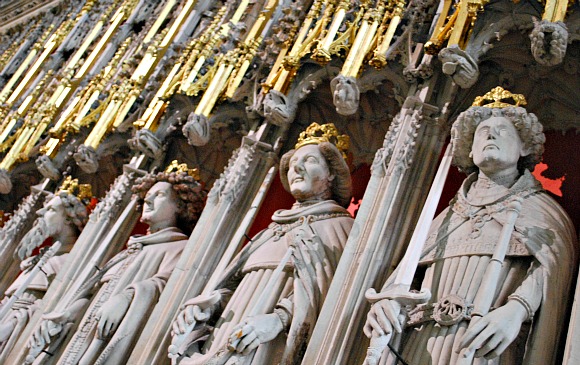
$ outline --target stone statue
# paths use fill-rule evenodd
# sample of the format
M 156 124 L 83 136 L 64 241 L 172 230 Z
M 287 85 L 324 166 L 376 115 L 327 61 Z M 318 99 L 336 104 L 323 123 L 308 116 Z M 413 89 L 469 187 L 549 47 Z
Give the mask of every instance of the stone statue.
M 74 364 L 125 364 L 132 348 L 179 258 L 188 238 L 183 230 L 189 231 L 195 223 L 203 207 L 206 193 L 197 179 L 196 170 L 188 170 L 184 164 L 178 166 L 175 160 L 167 171 L 156 174 L 151 174 L 139 179 L 133 189 L 135 194 L 144 201 L 141 221 L 149 226 L 147 234 L 130 237 L 126 249 L 107 262 L 75 295 L 65 311 L 45 314 L 44 319 L 31 337 L 29 347 L 42 349 L 51 344 L 48 350 L 59 363 Z M 71 332 L 70 341 L 63 342 L 67 332 Z M 27 362 L 34 362 L 34 354 L 28 357 Z
M 64 189 L 57 192 L 52 198 L 48 199 L 44 207 L 37 212 L 39 216 L 30 231 L 24 236 L 19 244 L 15 254 L 19 259 L 23 260 L 20 265 L 22 272 L 7 290 L 0 306 L 3 311 L 9 310 L 3 306 L 11 306 L 7 315 L 0 319 L 0 361 L 4 358 L 10 351 L 30 318 L 38 308 L 39 304 L 56 274 L 60 271 L 64 264 L 67 256 L 88 219 L 87 207 L 83 201 L 83 196 L 79 197 L 72 192 L 76 189 L 65 183 L 71 181 L 69 177 L 63 185 Z M 40 246 L 50 237 L 54 243 L 58 242 L 60 246 L 48 260 L 43 260 L 40 269 L 35 269 L 38 265 L 46 250 L 42 249 L 40 254 L 31 256 L 34 249 Z
M 186 302 L 173 325 L 173 336 L 182 336 L 188 327 L 195 324 L 185 356 L 179 359 L 181 364 L 298 364 L 308 342 L 354 220 L 345 208 L 351 200 L 351 186 L 349 170 L 341 153 L 329 140 L 335 141 L 337 134 L 333 124 L 320 125 L 313 123 L 301 136 L 295 150 L 291 150 L 282 157 L 280 175 L 286 189 L 297 199 L 292 209 L 276 211 L 270 226 L 255 236 L 230 264 L 220 283 L 211 294 L 199 296 Z
M 559 205 L 545 192 L 530 172 L 540 160 L 545 139 L 542 126 L 534 115 L 518 105 L 526 103 L 522 95 L 514 95 L 497 87 L 482 98 L 477 98 L 475 105 L 459 115 L 452 128 L 454 163 L 463 171 L 470 174 L 448 207 L 432 223 L 415 278 L 422 288 L 430 290 L 432 298 L 423 304 L 404 306 L 404 298 L 382 299 L 371 306 L 364 331 L 366 335 L 373 338 L 395 332 L 393 347 L 399 346 L 398 354 L 409 364 L 553 364 L 565 315 L 567 298 L 577 253 L 575 231 L 569 218 Z M 505 241 L 506 253 L 496 272 L 497 278 L 492 281 L 489 269 L 501 243 Z M 508 223 L 509 207 L 517 201 L 521 204 L 521 211 L 512 218 L 513 226 L 501 241 L 500 234 Z M 387 349 L 382 353 L 381 364 L 397 363 L 396 353 Z M 388 292 L 399 267 L 383 287 L 382 292 Z M 492 302 L 488 308 L 477 308 L 482 300 Z M 503 102 L 507 97 L 516 100 L 516 106 Z M 484 104 L 491 98 L 496 102 Z

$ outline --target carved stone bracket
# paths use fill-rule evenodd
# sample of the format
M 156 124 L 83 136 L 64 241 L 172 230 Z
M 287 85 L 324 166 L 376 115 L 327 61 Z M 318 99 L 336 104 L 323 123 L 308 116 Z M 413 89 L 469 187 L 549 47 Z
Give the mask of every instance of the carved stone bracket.
M 194 146 L 203 146 L 208 143 L 210 138 L 211 126 L 206 116 L 199 114 L 191 113 L 188 117 L 187 122 L 182 128 L 183 133 L 187 138 L 189 143 Z
M 340 74 L 332 80 L 330 84 L 333 97 L 333 102 L 336 108 L 336 110 L 339 114 L 347 116 L 356 113 L 359 106 L 360 96 L 360 90 L 357 84 L 357 79 L 353 77 L 348 77 Z
M 461 49 L 457 46 L 453 46 L 442 49 L 439 53 L 439 58 L 443 65 L 443 72 L 451 77 L 456 84 L 462 88 L 468 88 L 474 85 L 479 76 L 479 71 L 477 61 L 469 54 Z
M 568 31 L 566 25 L 562 22 L 551 22 L 547 20 L 538 21 L 534 19 L 534 28 L 530 34 L 531 46 L 531 50 L 534 57 L 537 62 L 545 66 L 552 66 L 560 64 L 563 60 L 566 53 L 568 38 Z
M 36 160 L 36 165 L 39 171 L 44 177 L 54 181 L 58 181 L 61 177 L 61 173 L 58 168 L 54 165 L 53 161 L 46 155 L 40 155 Z
M 9 172 L 8 171 L 4 169 L 0 169 L 0 194 L 8 194 L 12 189 L 12 184 Z
M 271 89 L 265 96 L 262 103 L 263 116 L 272 124 L 282 127 L 288 126 L 295 118 L 297 106 L 293 101 L 281 92 Z
M 94 148 L 84 145 L 80 145 L 77 150 L 77 151 L 73 156 L 78 166 L 85 172 L 91 174 L 97 172 L 99 166 L 97 153 Z
M 131 149 L 144 153 L 147 156 L 157 159 L 161 158 L 164 152 L 164 147 L 162 143 L 156 136 L 154 133 L 147 129 L 142 129 L 137 131 L 136 135 L 132 138 L 127 141 Z

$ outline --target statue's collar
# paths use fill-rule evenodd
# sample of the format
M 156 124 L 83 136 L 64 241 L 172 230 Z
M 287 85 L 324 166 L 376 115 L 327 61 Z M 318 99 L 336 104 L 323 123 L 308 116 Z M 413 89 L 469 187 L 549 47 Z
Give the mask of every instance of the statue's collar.
M 494 183 L 490 181 L 484 181 L 475 173 L 471 174 L 463 183 L 458 195 L 459 202 L 463 202 L 473 206 L 484 206 L 496 203 L 505 199 L 511 195 L 526 191 L 537 190 L 543 189 L 540 184 L 531 174 L 527 169 L 509 189 L 505 187 Z
M 272 217 L 273 222 L 281 224 L 287 224 L 295 221 L 302 217 L 307 216 L 338 213 L 343 214 L 348 214 L 348 211 L 339 205 L 333 200 L 319 201 L 321 202 L 302 204 L 296 204 L 289 210 L 277 210 Z
M 149 245 L 153 244 L 166 243 L 178 241 L 187 240 L 187 235 L 183 234 L 181 230 L 175 227 L 169 227 L 150 234 L 144 235 L 136 235 L 130 237 L 127 246 L 130 248 L 134 246 L 142 245 Z

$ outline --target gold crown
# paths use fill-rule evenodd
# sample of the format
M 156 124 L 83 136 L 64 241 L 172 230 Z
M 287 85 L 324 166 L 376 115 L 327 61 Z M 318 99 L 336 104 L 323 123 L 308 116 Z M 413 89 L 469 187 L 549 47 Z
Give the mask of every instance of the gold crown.
M 80 200 L 88 199 L 92 198 L 92 188 L 90 184 L 79 184 L 78 179 L 74 179 L 73 180 L 71 176 L 67 176 L 67 177 L 63 182 L 58 192 L 66 192 L 77 197 Z
M 200 174 L 198 169 L 196 168 L 192 169 L 188 168 L 187 164 L 185 163 L 179 164 L 177 160 L 173 160 L 167 167 L 165 170 L 165 173 L 177 172 L 180 173 L 185 173 L 192 177 L 199 182 L 200 178 Z
M 346 152 L 349 147 L 350 140 L 348 135 L 340 135 L 337 129 L 333 123 L 331 123 L 320 125 L 315 122 L 306 128 L 306 130 L 300 133 L 298 140 L 295 146 L 295 150 L 303 146 L 311 144 L 319 144 L 323 142 L 328 142 L 334 144 L 342 154 L 346 160 Z
M 522 106 L 527 104 L 525 97 L 521 94 L 513 94 L 499 86 L 497 86 L 483 96 L 479 96 L 474 99 L 472 106 L 479 106 L 491 108 L 501 108 L 517 106 L 516 107 Z M 516 104 L 511 104 L 507 102 L 510 98 Z

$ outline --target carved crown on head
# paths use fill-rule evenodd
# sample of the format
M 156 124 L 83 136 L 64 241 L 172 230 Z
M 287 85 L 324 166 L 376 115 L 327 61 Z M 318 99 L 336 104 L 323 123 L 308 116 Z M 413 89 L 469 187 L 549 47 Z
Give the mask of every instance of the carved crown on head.
M 198 181 L 201 179 L 199 170 L 196 168 L 190 169 L 186 163 L 182 163 L 180 164 L 177 160 L 173 160 L 167 167 L 164 172 L 168 174 L 174 172 L 181 173 L 185 173 L 193 178 Z
M 86 199 L 90 199 L 93 197 L 92 190 L 92 186 L 89 184 L 79 184 L 78 179 L 74 179 L 73 180 L 71 176 L 67 176 L 67 177 L 63 182 L 61 186 L 57 192 L 66 192 L 77 197 L 81 202 Z
M 523 94 L 514 94 L 504 89 L 500 86 L 497 86 L 483 96 L 479 96 L 474 99 L 472 106 L 479 106 L 491 108 L 519 107 L 528 104 Z M 507 102 L 511 100 L 511 103 Z
M 303 146 L 313 144 L 319 144 L 323 142 L 328 142 L 334 144 L 346 160 L 346 151 L 349 149 L 350 139 L 348 135 L 340 135 L 337 129 L 333 123 L 331 123 L 320 125 L 314 121 L 306 130 L 300 133 L 298 140 L 295 146 L 295 150 Z

